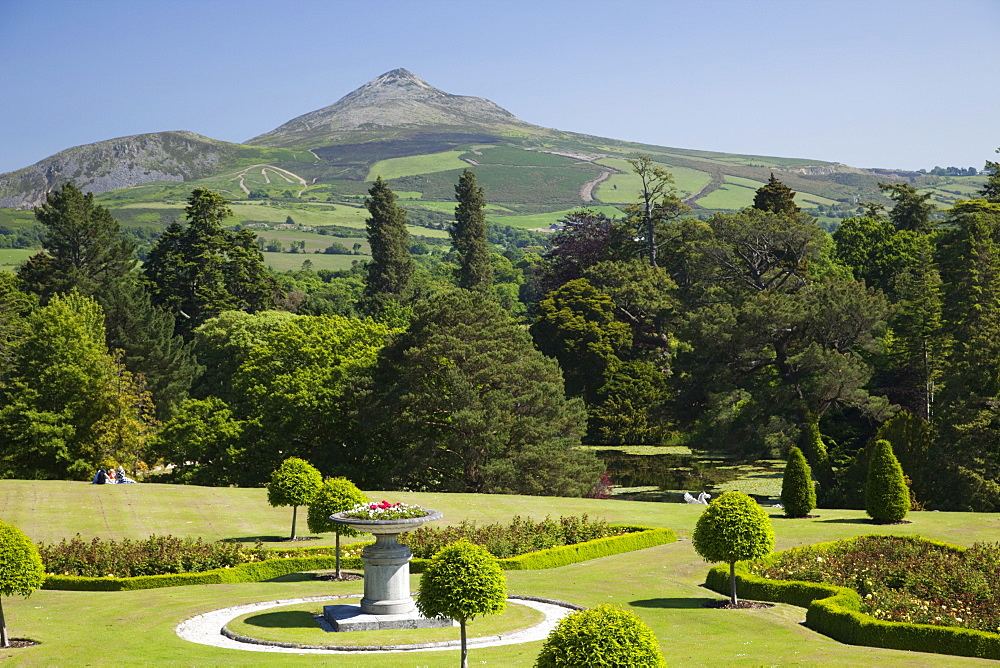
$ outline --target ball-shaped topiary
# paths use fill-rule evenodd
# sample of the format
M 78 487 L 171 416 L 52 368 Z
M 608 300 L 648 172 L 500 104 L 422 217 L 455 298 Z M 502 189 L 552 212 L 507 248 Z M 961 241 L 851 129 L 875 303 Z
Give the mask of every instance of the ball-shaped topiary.
M 421 614 L 427 617 L 449 617 L 460 622 L 462 665 L 467 665 L 466 623 L 479 615 L 498 614 L 506 608 L 506 582 L 504 574 L 495 556 L 482 547 L 463 540 L 441 549 L 432 559 L 423 572 L 416 604 Z
M 267 486 L 268 501 L 271 506 L 293 506 L 293 516 L 291 534 L 291 540 L 296 538 L 296 522 L 298 506 L 308 504 L 315 496 L 322 484 L 322 477 L 319 471 L 308 462 L 300 458 L 292 457 L 283 461 L 279 468 L 272 472 L 271 480 Z
M 696 525 L 693 540 L 696 552 L 709 562 L 728 562 L 730 567 L 731 603 L 735 606 L 737 602 L 735 582 L 735 565 L 736 561 L 760 558 L 770 553 L 774 546 L 774 535 L 769 516 L 752 498 L 742 492 L 728 491 L 716 498 L 703 512 Z
M 645 668 L 657 668 L 667 666 L 655 635 L 649 627 L 634 613 L 604 604 L 591 609 L 574 612 L 563 618 L 548 636 L 535 664 L 536 668 L 574 667 L 581 666 L 607 666 Z
M 781 502 L 786 516 L 792 518 L 806 517 L 816 507 L 816 494 L 811 469 L 802 452 L 799 448 L 793 446 L 790 450 L 782 481 Z
M 4 596 L 18 595 L 28 597 L 35 590 L 41 587 L 45 578 L 45 571 L 37 547 L 21 530 L 14 526 L 0 522 L 0 593 Z M 9 641 L 1 601 L 0 604 L 0 647 L 9 647 Z
M 865 492 L 867 513 L 875 523 L 891 523 L 900 522 L 906 515 L 910 507 L 910 496 L 901 465 L 893 452 L 891 444 L 886 440 L 877 440 L 870 461 Z
M 366 495 L 358 489 L 354 483 L 344 477 L 327 478 L 322 484 L 315 497 L 309 503 L 307 522 L 310 532 L 317 534 L 333 531 L 336 535 L 336 578 L 341 578 L 340 555 L 340 536 L 358 536 L 362 533 L 346 525 L 329 521 L 331 514 L 348 510 L 359 504 L 368 502 Z

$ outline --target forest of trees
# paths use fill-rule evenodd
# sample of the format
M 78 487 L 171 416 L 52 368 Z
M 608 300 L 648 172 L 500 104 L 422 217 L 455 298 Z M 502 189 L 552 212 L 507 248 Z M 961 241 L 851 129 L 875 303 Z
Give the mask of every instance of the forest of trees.
M 591 491 L 604 467 L 581 443 L 659 445 L 673 441 L 746 459 L 784 457 L 797 445 L 819 483 L 819 505 L 858 507 L 874 442 L 890 440 L 918 502 L 931 509 L 1000 511 L 1000 169 L 987 162 L 988 181 L 978 195 L 939 215 L 923 194 L 904 183 L 882 184 L 892 208 L 866 204 L 830 235 L 794 204 L 792 191 L 773 175 L 746 210 L 697 219 L 678 198 L 669 175 L 643 155 L 629 161 L 641 184 L 634 203 L 614 219 L 586 209 L 568 215 L 547 250 L 520 247 L 485 224 L 486 194 L 468 169 L 459 178 L 449 254 L 413 254 L 406 213 L 381 177 L 369 189 L 367 232 L 372 258 L 344 271 L 270 272 L 252 232 L 227 227 L 231 211 L 221 195 L 199 187 L 190 194 L 185 224 L 173 223 L 156 239 L 139 268 L 134 244 L 107 210 L 68 182 L 35 211 L 46 249 L 0 280 L 0 477 L 85 479 L 99 467 L 168 468 L 159 480 L 210 485 L 261 485 L 288 456 L 308 459 L 327 476 L 346 476 L 365 488 L 578 495 Z

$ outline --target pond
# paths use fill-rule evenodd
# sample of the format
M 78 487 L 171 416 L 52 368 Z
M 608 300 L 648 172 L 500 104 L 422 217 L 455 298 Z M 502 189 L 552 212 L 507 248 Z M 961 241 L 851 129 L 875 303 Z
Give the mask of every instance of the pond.
M 729 489 L 740 489 L 763 503 L 774 503 L 780 493 L 784 462 L 778 460 L 738 461 L 716 453 L 694 452 L 685 447 L 623 446 L 609 447 L 593 446 L 595 453 L 604 463 L 615 489 L 615 497 L 641 500 L 682 501 L 685 490 L 695 496 L 704 491 L 714 496 Z

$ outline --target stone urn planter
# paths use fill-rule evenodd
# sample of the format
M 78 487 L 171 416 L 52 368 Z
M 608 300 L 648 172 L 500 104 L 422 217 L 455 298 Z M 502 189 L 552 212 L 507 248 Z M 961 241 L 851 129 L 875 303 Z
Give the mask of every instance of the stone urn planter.
M 396 541 L 399 534 L 416 529 L 425 523 L 443 518 L 443 513 L 435 510 L 427 510 L 427 515 L 411 518 L 375 520 L 344 517 L 344 513 L 335 513 L 329 517 L 330 521 L 346 525 L 360 532 L 373 534 L 377 542 L 364 548 L 361 555 L 364 567 L 364 594 L 360 606 L 360 615 L 392 616 L 397 619 L 422 620 L 410 592 L 409 566 L 412 555 L 410 548 Z M 361 630 L 375 630 L 379 628 L 418 628 L 412 621 L 401 626 L 381 623 L 371 619 L 365 620 L 358 619 L 352 624 L 334 623 L 335 628 L 351 626 Z M 450 619 L 441 625 L 451 625 Z M 430 622 L 438 622 L 442 620 L 424 620 Z

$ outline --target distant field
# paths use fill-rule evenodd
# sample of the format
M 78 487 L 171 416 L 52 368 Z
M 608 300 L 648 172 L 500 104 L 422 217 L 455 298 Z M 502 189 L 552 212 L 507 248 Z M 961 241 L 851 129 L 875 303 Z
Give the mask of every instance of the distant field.
M 696 203 L 707 209 L 741 209 L 752 205 L 755 193 L 755 189 L 735 184 L 729 183 L 727 178 L 727 182 L 707 195 L 698 199 Z
M 641 186 L 640 177 L 631 171 L 631 166 L 623 159 L 601 159 L 599 163 L 626 172 L 622 174 L 614 174 L 607 180 L 600 184 L 595 194 L 599 199 L 606 202 L 627 203 L 637 201 Z M 674 184 L 681 198 L 687 197 L 698 192 L 709 183 L 711 176 L 706 172 L 684 167 L 670 166 L 662 164 L 657 165 L 664 168 L 674 177 Z
M 300 270 L 304 261 L 308 259 L 312 262 L 312 270 L 317 271 L 323 269 L 335 271 L 339 270 L 350 269 L 353 261 L 365 261 L 370 260 L 370 256 L 316 254 L 312 253 L 289 253 L 263 252 L 265 264 L 275 271 Z
M 531 151 L 513 146 L 496 146 L 466 153 L 465 157 L 480 164 L 518 165 L 523 166 L 529 165 L 550 166 L 571 166 L 579 161 L 568 157 L 555 155 L 539 151 Z
M 259 238 L 266 240 L 279 239 L 287 249 L 291 242 L 305 241 L 305 252 L 311 253 L 324 250 L 335 242 L 341 243 L 348 248 L 352 248 L 354 243 L 358 243 L 362 245 L 361 253 L 366 255 L 370 254 L 370 248 L 366 237 L 362 235 L 348 238 L 323 235 L 314 232 L 294 230 L 281 230 L 255 229 Z
M 487 221 L 494 223 L 524 229 L 547 228 L 551 225 L 557 223 L 569 213 L 586 208 L 598 213 L 603 213 L 609 217 L 623 217 L 622 211 L 612 206 L 601 205 L 603 206 L 585 207 L 583 206 L 550 213 L 514 216 L 487 215 Z
M 370 169 L 365 181 L 374 181 L 378 175 L 387 180 L 409 176 L 466 168 L 472 166 L 459 158 L 467 152 L 454 150 L 437 153 L 417 156 L 411 156 L 378 161 Z
M 0 249 L 0 271 L 12 272 L 32 255 L 38 252 L 38 249 Z

